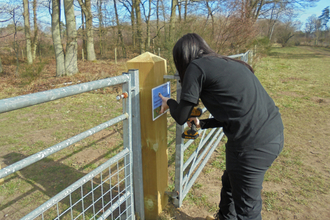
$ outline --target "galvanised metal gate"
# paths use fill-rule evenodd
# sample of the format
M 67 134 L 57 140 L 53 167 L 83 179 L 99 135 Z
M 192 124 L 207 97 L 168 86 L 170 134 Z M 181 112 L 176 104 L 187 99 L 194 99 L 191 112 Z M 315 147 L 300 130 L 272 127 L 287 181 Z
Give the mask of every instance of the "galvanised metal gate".
M 65 148 L 75 143 L 117 123 L 123 121 L 123 139 L 124 149 L 119 153 L 56 195 L 21 219 L 131 219 L 135 219 L 135 213 L 143 220 L 144 218 L 143 185 L 142 178 L 141 140 L 140 125 L 139 92 L 138 70 L 130 70 L 128 74 L 86 83 L 66 87 L 37 93 L 26 95 L 0 100 L 0 113 L 6 112 L 51 101 L 58 99 L 115 85 L 122 84 L 122 90 L 128 94 L 127 98 L 123 98 L 123 113 L 119 116 L 57 144 L 8 166 L 0 170 L 0 179 L 5 177 Z M 66 203 L 62 203 L 65 199 Z
M 209 159 L 223 137 L 224 133 L 222 127 L 210 129 L 200 130 L 200 138 L 195 140 L 191 139 L 185 143 L 181 136 L 188 124 L 182 125 L 176 124 L 176 135 L 175 170 L 175 189 L 170 196 L 172 197 L 174 205 L 178 207 L 181 207 L 183 201 L 186 196 Z M 181 94 L 181 86 L 179 82 L 178 84 L 179 76 L 177 75 L 168 75 L 163 78 L 170 79 L 177 79 L 177 100 L 180 100 Z M 247 53 L 228 56 L 231 58 L 241 58 L 241 60 L 247 63 L 249 62 L 249 57 L 250 51 L 245 52 Z M 187 148 L 192 148 L 195 150 L 189 155 L 187 155 Z M 207 110 L 205 107 L 203 111 L 204 114 Z M 213 117 L 210 113 L 209 118 Z

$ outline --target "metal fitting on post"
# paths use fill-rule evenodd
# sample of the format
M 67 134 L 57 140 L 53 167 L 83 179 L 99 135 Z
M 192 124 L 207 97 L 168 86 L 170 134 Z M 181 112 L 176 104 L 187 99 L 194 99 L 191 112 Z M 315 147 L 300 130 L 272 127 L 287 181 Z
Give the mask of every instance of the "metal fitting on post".
M 124 99 L 128 97 L 128 93 L 126 92 L 122 93 L 120 96 L 119 94 L 116 98 L 118 102 L 120 99 Z

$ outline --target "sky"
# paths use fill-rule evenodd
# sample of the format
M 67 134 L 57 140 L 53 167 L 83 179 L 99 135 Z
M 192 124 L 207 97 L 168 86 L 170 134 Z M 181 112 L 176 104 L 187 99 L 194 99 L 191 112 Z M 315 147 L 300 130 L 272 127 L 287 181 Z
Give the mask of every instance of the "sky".
M 315 7 L 308 8 L 301 12 L 297 19 L 301 21 L 303 24 L 302 29 L 304 29 L 306 20 L 311 16 L 314 14 L 318 17 L 322 14 L 323 9 L 327 7 L 328 5 L 330 8 L 330 0 L 320 0 L 316 5 Z

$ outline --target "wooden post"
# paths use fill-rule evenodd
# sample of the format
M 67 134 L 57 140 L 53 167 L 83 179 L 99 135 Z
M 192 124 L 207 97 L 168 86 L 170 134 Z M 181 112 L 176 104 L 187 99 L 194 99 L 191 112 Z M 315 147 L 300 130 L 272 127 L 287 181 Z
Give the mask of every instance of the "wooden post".
M 160 85 L 165 82 L 163 76 L 167 74 L 166 60 L 151 53 L 147 52 L 127 62 L 128 69 L 139 69 L 140 99 L 141 134 L 142 154 L 143 180 L 145 215 L 145 219 L 156 219 L 166 205 L 168 199 L 165 193 L 168 185 L 167 132 L 167 118 L 166 114 L 158 118 L 154 122 L 152 119 L 152 88 Z
M 160 56 L 160 48 L 158 48 L 158 56 Z
M 255 45 L 254 54 L 255 57 L 257 53 L 257 45 Z
M 115 48 L 115 64 L 117 64 L 117 48 Z
M 0 179 L 0 186 L 4 181 L 4 179 Z M 1 169 L 1 161 L 0 163 L 0 171 Z
M 84 49 L 82 49 L 82 61 L 84 61 Z

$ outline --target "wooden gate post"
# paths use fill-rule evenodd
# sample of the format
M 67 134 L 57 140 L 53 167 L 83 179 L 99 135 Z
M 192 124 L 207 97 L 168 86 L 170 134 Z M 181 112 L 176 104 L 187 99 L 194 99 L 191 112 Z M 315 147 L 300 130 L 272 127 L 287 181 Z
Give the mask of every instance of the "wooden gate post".
M 140 107 L 141 127 L 142 161 L 143 172 L 145 219 L 157 219 L 158 216 L 167 203 L 167 198 L 165 191 L 168 185 L 168 176 L 167 125 L 167 119 L 166 114 L 158 118 L 154 122 L 152 119 L 152 88 L 156 87 L 164 83 L 164 79 L 163 76 L 167 74 L 166 60 L 148 52 L 146 52 L 132 59 L 127 62 L 128 69 L 139 69 L 140 97 Z

